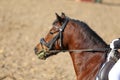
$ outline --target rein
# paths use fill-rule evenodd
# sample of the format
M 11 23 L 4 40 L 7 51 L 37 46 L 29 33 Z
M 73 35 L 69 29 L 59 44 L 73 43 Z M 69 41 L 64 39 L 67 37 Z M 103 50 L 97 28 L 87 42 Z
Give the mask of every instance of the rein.
M 38 53 L 38 58 L 45 60 L 45 59 L 52 54 L 49 53 L 55 54 L 61 52 L 76 52 L 78 54 L 81 52 L 93 52 L 91 53 L 100 52 L 105 52 L 106 53 L 110 50 L 112 49 L 110 48 L 98 48 L 96 49 L 86 49 L 72 50 L 49 50 L 51 51 L 47 50 L 44 50 L 44 49 L 40 51 L 39 55 Z
M 94 49 L 85 49 L 73 50 L 51 50 L 47 52 L 51 53 L 62 52 L 106 52 L 110 50 L 110 48 L 98 48 Z

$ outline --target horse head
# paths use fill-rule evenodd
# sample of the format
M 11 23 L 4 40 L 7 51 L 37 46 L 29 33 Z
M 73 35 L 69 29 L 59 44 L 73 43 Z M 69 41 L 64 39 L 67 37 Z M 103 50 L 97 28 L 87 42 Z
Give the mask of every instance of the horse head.
M 38 55 L 39 58 L 41 59 L 45 59 L 49 57 L 50 56 L 57 54 L 59 51 L 52 51 L 55 50 L 62 50 L 64 48 L 65 50 L 66 46 L 65 48 L 66 45 L 64 45 L 64 39 L 63 41 L 64 35 L 63 37 L 65 27 L 66 27 L 69 20 L 65 15 L 64 12 L 63 14 L 62 12 L 60 17 L 56 12 L 56 20 L 53 22 L 52 27 L 49 32 L 45 38 L 41 38 L 40 41 L 40 43 L 38 43 L 34 50 L 35 50 L 35 54 Z

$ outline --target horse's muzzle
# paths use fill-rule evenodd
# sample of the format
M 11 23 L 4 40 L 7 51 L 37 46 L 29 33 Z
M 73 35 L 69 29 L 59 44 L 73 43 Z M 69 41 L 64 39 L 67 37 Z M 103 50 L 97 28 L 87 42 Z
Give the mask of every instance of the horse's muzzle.
M 37 48 L 34 49 L 36 55 L 37 55 L 39 59 L 43 60 L 47 60 L 45 59 L 49 57 L 57 54 L 57 52 L 52 52 L 48 50 L 43 49 L 41 50 L 40 50 Z
M 46 53 L 47 53 L 45 49 L 44 51 L 44 49 L 40 51 L 36 48 L 34 50 L 36 55 L 37 55 L 39 59 L 44 60 L 46 59 Z

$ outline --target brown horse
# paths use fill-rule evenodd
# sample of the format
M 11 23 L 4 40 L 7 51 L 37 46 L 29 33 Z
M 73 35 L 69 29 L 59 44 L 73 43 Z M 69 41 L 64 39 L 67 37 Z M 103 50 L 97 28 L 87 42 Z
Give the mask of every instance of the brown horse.
M 60 17 L 57 13 L 56 16 L 57 18 L 53 23 L 52 27 L 46 37 L 41 39 L 39 44 L 35 47 L 35 50 L 36 56 L 37 54 L 40 59 L 45 59 L 62 51 L 69 51 L 70 54 L 72 59 L 73 63 L 77 78 L 77 80 L 94 80 L 102 64 L 105 62 L 106 58 L 106 53 L 103 51 L 95 50 L 93 49 L 97 49 L 106 48 L 107 46 L 107 45 L 92 29 L 85 23 L 81 21 L 68 18 L 68 16 L 67 18 L 63 12 Z

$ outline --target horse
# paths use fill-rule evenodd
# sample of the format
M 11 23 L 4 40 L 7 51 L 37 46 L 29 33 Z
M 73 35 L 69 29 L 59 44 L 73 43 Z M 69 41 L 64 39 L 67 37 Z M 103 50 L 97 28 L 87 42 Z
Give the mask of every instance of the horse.
M 100 69 L 102 64 L 106 61 L 106 58 L 107 54 L 105 48 L 108 47 L 107 43 L 94 31 L 84 22 L 79 20 L 73 19 L 70 18 L 63 13 L 61 13 L 61 16 L 56 13 L 56 18 L 52 25 L 52 27 L 48 33 L 45 38 L 41 38 L 39 43 L 35 46 L 35 53 L 39 58 L 44 60 L 51 56 L 58 54 L 59 52 L 63 52 L 68 51 L 72 59 L 73 64 L 77 80 L 95 80 L 98 73 Z

